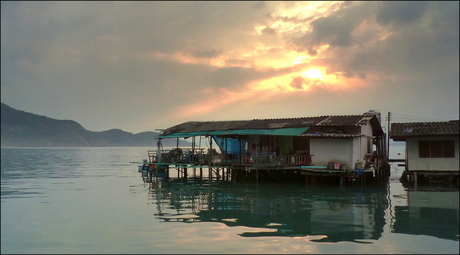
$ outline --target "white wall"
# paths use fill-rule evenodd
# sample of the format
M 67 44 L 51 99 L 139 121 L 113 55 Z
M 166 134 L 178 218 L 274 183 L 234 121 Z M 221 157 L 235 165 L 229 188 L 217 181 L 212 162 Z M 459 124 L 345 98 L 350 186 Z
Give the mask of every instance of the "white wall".
M 373 136 L 372 127 L 370 123 L 369 123 L 366 125 L 361 127 L 361 134 L 365 135 L 362 137 L 361 138 L 361 147 L 360 154 L 361 160 L 367 154 L 369 154 L 373 152 Z
M 351 161 L 353 168 L 351 169 L 354 169 L 357 161 L 360 160 L 364 159 L 365 152 L 364 154 L 363 151 L 364 150 L 362 140 L 367 140 L 364 138 L 360 137 L 356 137 L 354 138 L 353 139 L 353 143 L 352 141 L 353 149 L 352 159 Z
M 352 163 L 353 144 L 351 139 L 330 139 L 314 138 L 310 140 L 310 153 L 313 154 L 312 159 L 312 163 L 318 166 L 326 166 L 330 162 L 335 162 L 347 165 L 347 169 L 351 169 L 355 167 Z
M 356 137 L 349 139 L 326 139 L 318 138 L 310 139 L 310 150 L 312 155 L 312 164 L 324 166 L 328 164 L 328 162 L 336 162 L 347 165 L 347 169 L 350 170 L 355 168 L 356 161 L 364 159 L 365 154 L 372 153 L 372 147 L 368 148 L 367 137 Z
M 459 137 L 457 136 L 455 140 L 455 158 L 419 158 L 419 154 L 418 143 L 421 140 L 425 141 L 434 140 L 440 140 L 455 139 L 452 137 L 437 137 L 433 138 L 429 137 L 425 138 L 407 138 L 406 145 L 406 149 L 407 151 L 406 156 L 408 160 L 408 169 L 411 171 L 423 170 L 438 171 L 459 171 Z

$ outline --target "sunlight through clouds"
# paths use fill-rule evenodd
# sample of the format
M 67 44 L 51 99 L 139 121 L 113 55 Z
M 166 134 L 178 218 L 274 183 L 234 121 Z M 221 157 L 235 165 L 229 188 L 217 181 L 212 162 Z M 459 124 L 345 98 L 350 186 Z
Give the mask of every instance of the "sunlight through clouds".
M 2 102 L 14 108 L 54 118 L 76 120 L 89 130 L 99 131 L 117 128 L 138 132 L 150 130 L 153 122 L 162 128 L 184 121 L 200 118 L 240 119 L 239 112 L 231 109 L 245 109 L 245 116 L 253 118 L 277 113 L 283 115 L 305 115 L 304 109 L 315 109 L 326 114 L 351 114 L 365 111 L 363 105 L 384 111 L 403 109 L 416 105 L 414 115 L 458 116 L 459 22 L 459 2 L 437 1 L 430 2 L 270 1 L 265 2 L 237 1 L 193 2 L 153 1 L 146 2 L 2 2 L 1 28 L 2 34 Z M 340 102 L 321 109 L 315 107 L 320 99 L 335 102 L 339 96 Z M 384 96 L 392 100 L 375 100 L 375 95 Z M 268 106 L 272 107 L 271 113 L 259 112 Z M 434 104 L 421 104 L 428 101 L 447 102 Z
M 312 68 L 302 73 L 302 75 L 303 75 L 310 79 L 322 79 L 322 74 L 321 70 L 320 70 L 316 68 Z
M 177 116 L 181 117 L 198 115 L 218 110 L 226 105 L 259 97 L 261 93 L 274 92 L 278 93 L 307 92 L 314 86 L 323 86 L 330 89 L 333 83 L 338 83 L 339 75 L 328 75 L 326 70 L 319 70 L 324 68 L 306 68 L 297 71 L 293 69 L 291 73 L 282 73 L 257 81 L 250 81 L 246 84 L 238 84 L 238 88 L 227 87 L 222 89 L 210 99 L 198 102 L 192 105 L 187 106 L 185 110 L 179 110 Z M 271 46 L 260 41 L 251 48 L 222 51 L 219 55 L 205 59 L 192 56 L 185 51 L 167 55 L 160 52 L 151 53 L 154 57 L 165 60 L 191 64 L 202 64 L 209 65 L 219 68 L 229 67 L 250 68 L 257 66 L 259 70 L 268 67 L 277 69 L 300 65 L 304 66 L 321 57 L 321 52 L 328 49 L 330 45 L 323 45 L 316 48 L 317 56 L 304 55 L 288 48 L 277 46 Z M 256 38 L 266 36 L 282 38 L 294 34 L 305 33 L 312 29 L 308 22 L 318 15 L 324 15 L 333 10 L 336 3 L 332 2 L 311 2 L 307 3 L 297 3 L 288 5 L 271 14 L 272 20 L 266 25 L 255 25 L 254 29 Z

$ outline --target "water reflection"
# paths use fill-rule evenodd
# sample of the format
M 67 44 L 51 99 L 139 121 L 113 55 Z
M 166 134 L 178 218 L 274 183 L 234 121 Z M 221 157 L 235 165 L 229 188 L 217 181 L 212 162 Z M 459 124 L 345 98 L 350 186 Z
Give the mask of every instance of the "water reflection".
M 389 206 L 387 187 L 348 188 L 344 190 L 334 187 L 309 189 L 303 186 L 265 184 L 256 186 L 231 184 L 224 184 L 209 186 L 192 185 L 175 183 L 152 183 L 151 195 L 152 203 L 156 208 L 154 216 L 164 222 L 182 222 L 186 223 L 203 222 L 220 222 L 228 226 L 242 226 L 255 228 L 256 232 L 243 232 L 238 235 L 245 237 L 278 236 L 304 236 L 309 235 L 320 236 L 314 241 L 323 242 L 336 242 L 345 241 L 362 242 L 368 239 L 377 240 L 381 237 L 385 223 L 385 211 Z M 267 231 L 260 231 L 261 227 Z
M 49 191 L 53 189 L 58 189 L 69 184 L 73 184 L 75 178 L 111 177 L 118 173 L 114 173 L 114 170 L 124 165 L 130 165 L 119 161 L 123 154 L 123 148 L 85 148 L 75 147 L 57 148 L 1 148 L 1 196 L 2 202 L 8 199 L 43 197 L 48 196 Z
M 459 193 L 458 189 L 450 189 L 438 187 L 436 188 L 429 188 L 407 189 L 407 206 L 395 206 L 395 221 L 391 232 L 418 235 L 425 235 L 432 236 L 444 239 L 454 240 L 459 241 Z

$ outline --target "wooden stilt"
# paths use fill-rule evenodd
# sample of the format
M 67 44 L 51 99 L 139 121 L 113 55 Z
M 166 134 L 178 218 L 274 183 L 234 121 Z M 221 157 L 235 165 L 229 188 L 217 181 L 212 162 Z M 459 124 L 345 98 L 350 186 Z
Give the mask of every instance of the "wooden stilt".
M 210 167 L 208 169 L 208 173 L 209 183 L 211 186 L 212 180 L 212 168 Z

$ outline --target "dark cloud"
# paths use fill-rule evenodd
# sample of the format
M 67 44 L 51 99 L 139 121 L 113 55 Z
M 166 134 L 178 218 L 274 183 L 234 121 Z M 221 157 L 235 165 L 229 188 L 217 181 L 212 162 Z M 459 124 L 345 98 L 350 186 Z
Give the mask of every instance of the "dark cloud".
M 315 19 L 315 16 L 311 16 L 304 18 L 300 18 L 296 16 L 272 16 L 272 14 L 267 14 L 266 17 L 271 20 L 276 21 L 289 22 L 294 24 L 303 23 L 309 22 Z
M 251 6 L 251 7 L 255 9 L 262 9 L 266 6 L 265 2 L 258 2 L 254 4 Z
M 347 47 L 351 45 L 351 33 L 354 29 L 355 21 L 340 17 L 330 16 L 315 20 L 311 24 L 313 28 L 312 37 L 313 45 L 329 44 L 333 46 L 338 46 Z
M 272 28 L 268 27 L 265 27 L 262 31 L 263 34 L 272 35 L 276 34 L 276 30 Z
M 384 1 L 380 9 L 377 14 L 376 19 L 380 24 L 386 25 L 392 23 L 396 25 L 400 25 L 416 21 L 420 19 L 425 13 L 429 4 L 429 1 Z
M 231 58 L 233 59 L 227 59 L 225 62 L 226 65 L 231 66 L 254 66 L 254 63 L 252 61 L 244 60 L 236 58 Z
M 303 77 L 299 76 L 298 76 L 294 78 L 293 78 L 290 84 L 291 87 L 297 89 L 302 89 L 302 85 L 305 83 L 305 79 Z
M 223 51 L 213 50 L 205 50 L 201 51 L 196 51 L 192 52 L 192 56 L 200 58 L 213 58 L 219 56 L 222 52 Z
M 459 41 L 459 20 L 458 3 L 435 2 L 430 4 L 429 8 L 427 8 L 424 15 L 424 19 L 401 27 L 395 27 L 392 33 L 387 39 L 380 42 L 376 45 L 365 50 L 361 54 L 357 53 L 352 55 L 350 65 L 356 64 L 361 61 L 368 64 L 362 66 L 360 70 L 365 71 L 369 70 L 387 72 L 393 75 L 402 75 L 411 76 L 416 74 L 420 77 L 427 75 L 433 75 L 433 72 L 444 72 L 448 69 L 458 69 Z
M 292 48 L 315 56 L 321 45 L 329 44 L 329 48 L 322 52 L 322 59 L 318 60 L 318 64 L 323 64 L 329 67 L 331 72 L 342 72 L 345 76 L 365 78 L 371 76 L 393 76 L 397 75 L 412 76 L 417 72 L 419 76 L 428 75 L 434 72 L 444 72 L 458 68 L 459 40 L 459 2 L 366 2 L 364 3 L 348 3 L 346 8 L 341 8 L 327 16 L 319 18 L 311 22 L 312 30 L 300 37 L 290 41 Z
M 291 47 L 299 51 L 303 51 L 308 52 L 309 55 L 315 56 L 319 48 L 323 45 L 328 45 L 333 48 L 336 47 L 350 47 L 356 44 L 356 41 L 353 34 L 360 24 L 370 16 L 375 8 L 372 4 L 367 2 L 354 4 L 345 2 L 334 7 L 338 9 L 327 16 L 317 17 L 310 22 L 312 29 L 300 37 L 291 39 Z

